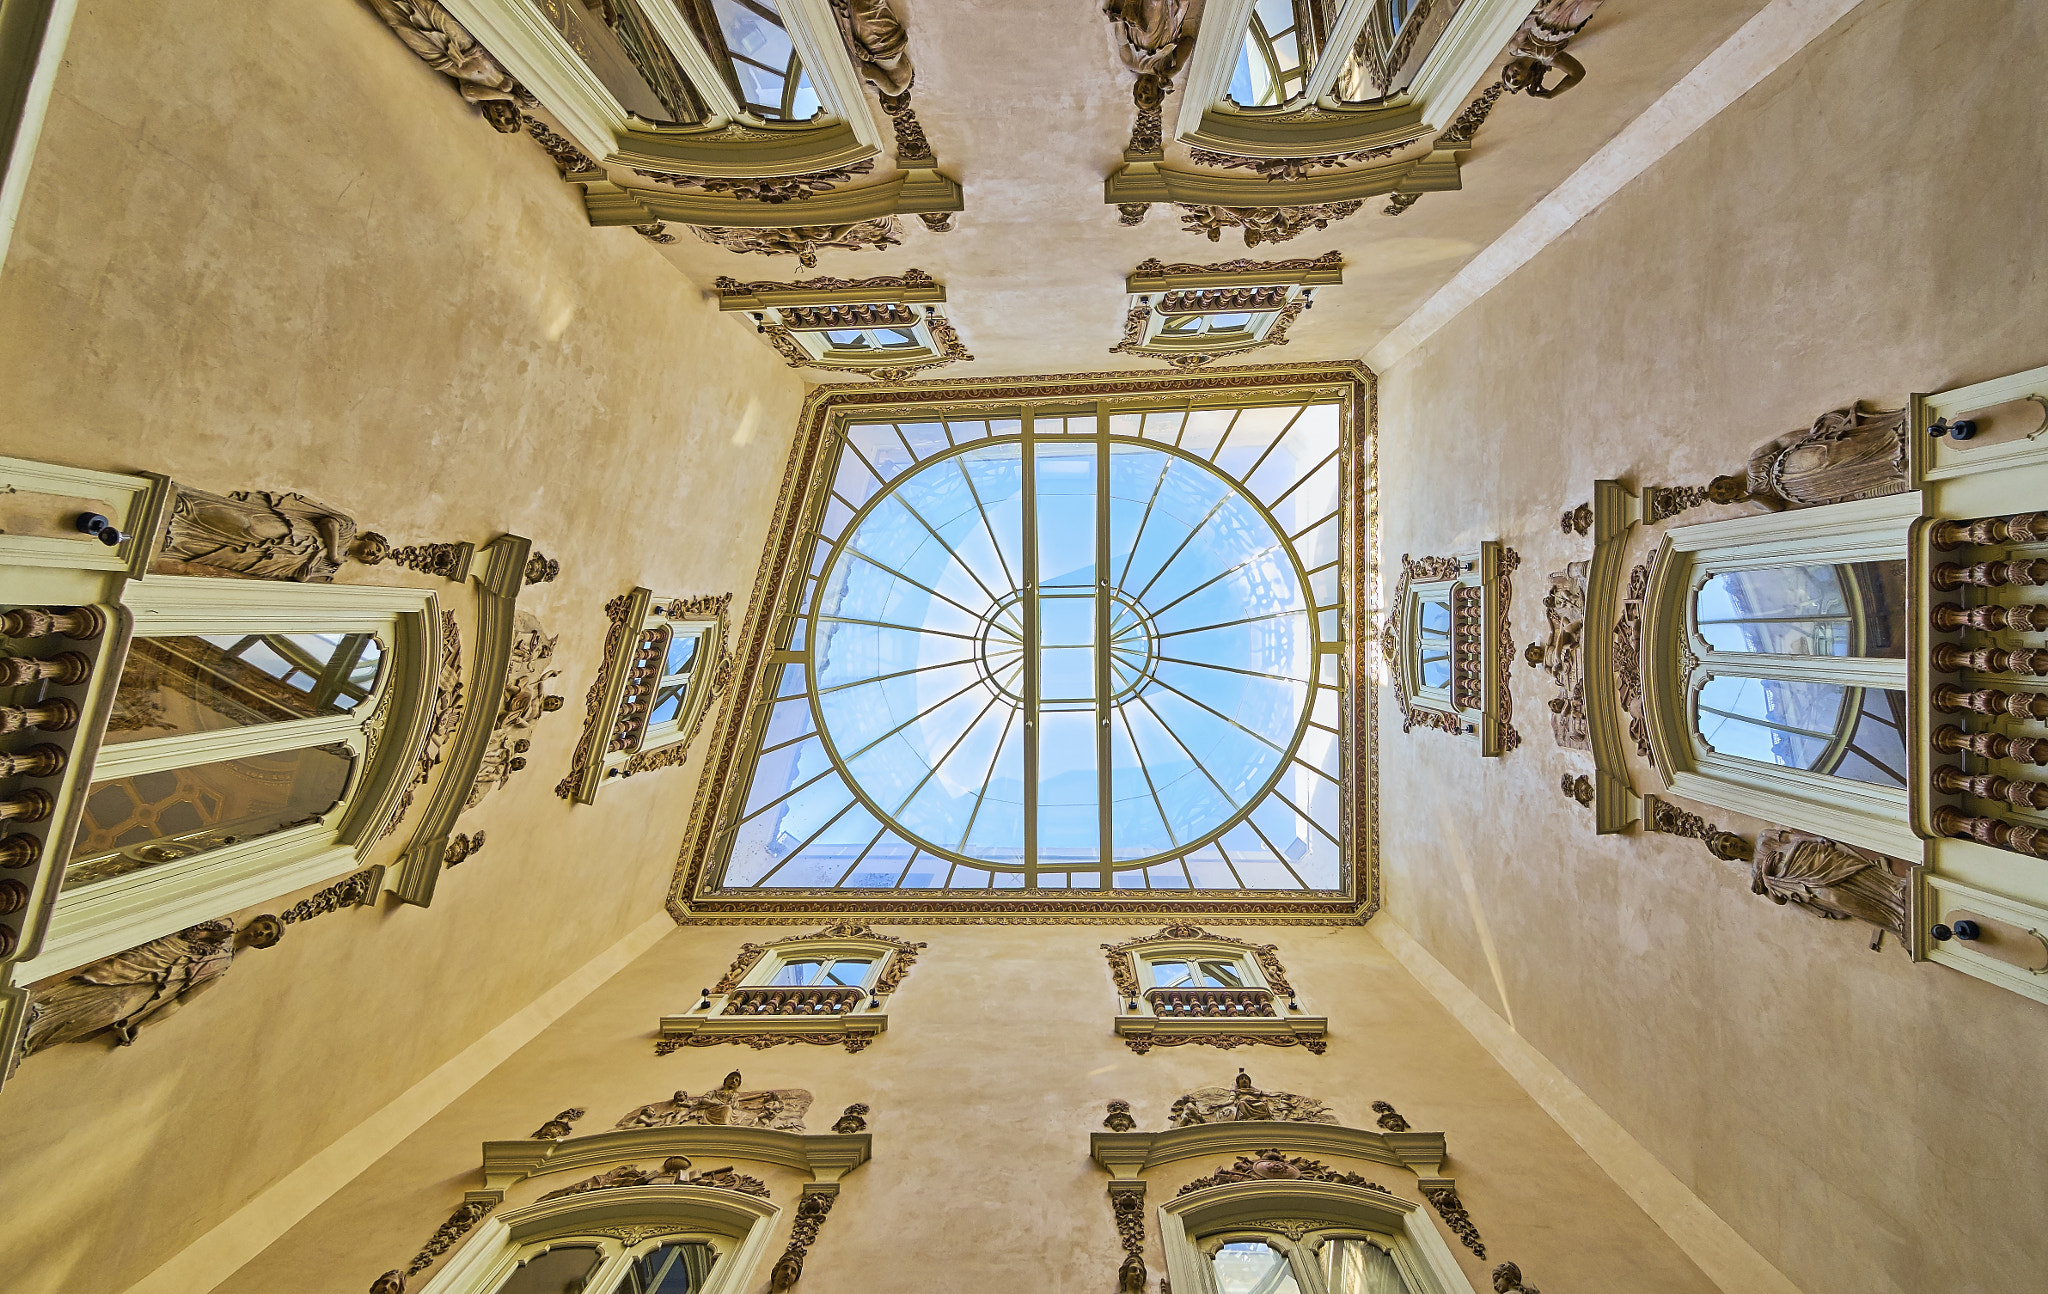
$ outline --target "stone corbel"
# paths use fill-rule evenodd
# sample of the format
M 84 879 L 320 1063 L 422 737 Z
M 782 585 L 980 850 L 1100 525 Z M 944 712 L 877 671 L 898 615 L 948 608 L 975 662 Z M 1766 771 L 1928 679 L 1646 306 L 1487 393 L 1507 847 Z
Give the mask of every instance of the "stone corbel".
M 508 673 L 518 595 L 526 576 L 532 541 L 509 533 L 483 547 L 484 571 L 474 576 L 477 588 L 476 646 L 469 673 L 469 700 L 455 734 L 448 741 L 442 767 L 410 841 L 396 862 L 399 873 L 396 892 L 405 903 L 430 906 L 438 877 L 446 863 L 450 835 L 474 785 L 492 734 Z

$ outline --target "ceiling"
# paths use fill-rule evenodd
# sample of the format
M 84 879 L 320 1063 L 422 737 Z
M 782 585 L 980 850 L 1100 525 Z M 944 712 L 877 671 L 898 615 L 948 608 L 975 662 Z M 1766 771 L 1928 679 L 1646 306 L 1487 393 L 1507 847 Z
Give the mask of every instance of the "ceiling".
M 966 207 L 948 233 L 933 233 L 906 216 L 903 246 L 878 251 L 823 251 L 816 271 L 803 271 L 792 257 L 739 254 L 699 241 L 679 227 L 675 243 L 660 248 L 692 286 L 710 296 L 717 277 L 790 282 L 819 275 L 853 278 L 924 269 L 947 288 L 949 314 L 976 359 L 929 374 L 944 378 L 1084 371 L 1160 370 L 1161 362 L 1109 352 L 1123 332 L 1125 275 L 1146 258 L 1195 263 L 1312 257 L 1335 249 L 1344 256 L 1344 284 L 1317 291 L 1314 309 L 1296 322 L 1286 348 L 1250 352 L 1245 362 L 1358 358 L 1756 12 L 1765 0 L 1607 0 L 1571 48 L 1588 69 L 1586 81 L 1554 100 L 1503 97 L 1464 158 L 1463 191 L 1428 194 L 1402 216 L 1387 216 L 1379 199 L 1331 228 L 1247 252 L 1234 231 L 1218 244 L 1182 229 L 1171 208 L 1155 205 L 1144 224 L 1126 228 L 1103 198 L 1103 180 L 1119 163 L 1132 126 L 1131 75 L 1118 64 L 1108 19 L 1086 0 L 1023 5 L 964 0 L 941 4 L 897 0 L 917 66 L 914 105 L 945 173 L 964 185 Z M 1185 165 L 1185 147 L 1169 142 L 1168 160 Z M 1166 101 L 1168 140 L 1181 97 Z M 887 123 L 870 95 L 869 105 L 886 140 Z M 827 370 L 807 369 L 809 381 L 836 380 Z M 633 237 L 624 229 L 601 229 L 594 237 Z

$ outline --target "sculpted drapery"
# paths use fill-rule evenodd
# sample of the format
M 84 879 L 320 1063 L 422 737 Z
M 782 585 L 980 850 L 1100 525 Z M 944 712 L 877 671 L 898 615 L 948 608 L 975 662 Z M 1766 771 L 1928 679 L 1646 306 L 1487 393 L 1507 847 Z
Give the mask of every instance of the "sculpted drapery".
M 1859 920 L 1905 937 L 1906 881 L 1893 873 L 1885 856 L 1812 835 L 1776 828 L 1759 836 L 1752 862 L 1752 890 L 1780 904 L 1794 904 L 1822 918 L 1833 920 Z

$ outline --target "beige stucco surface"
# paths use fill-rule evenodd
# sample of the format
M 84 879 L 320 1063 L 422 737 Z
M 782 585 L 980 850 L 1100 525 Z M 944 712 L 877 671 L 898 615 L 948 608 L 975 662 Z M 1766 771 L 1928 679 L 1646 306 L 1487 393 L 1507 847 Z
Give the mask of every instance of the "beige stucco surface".
M 81 7 L 0 289 L 0 384 L 8 393 L 0 452 L 103 469 L 154 470 L 207 490 L 295 490 L 343 509 L 400 543 L 527 535 L 564 569 L 520 598 L 559 639 L 565 709 L 539 724 L 526 771 L 461 818 L 461 831 L 488 830 L 487 849 L 443 878 L 432 907 L 347 912 L 295 927 L 279 948 L 242 957 L 220 986 L 123 1047 L 71 1045 L 28 1059 L 0 1095 L 0 1192 L 9 1200 L 0 1285 L 20 1291 L 121 1290 L 657 911 L 694 788 L 693 765 L 610 788 L 597 806 L 570 808 L 549 791 L 567 769 L 605 632 L 604 601 L 639 583 L 669 595 L 749 592 L 802 389 L 797 379 L 630 230 L 593 231 L 539 149 L 494 133 L 364 7 L 346 0 L 284 5 L 88 0 Z M 465 620 L 464 650 L 474 597 L 437 585 Z M 403 829 L 371 856 L 384 862 L 407 840 Z
M 1348 1126 L 1374 1128 L 1373 1100 L 1388 1100 L 1419 1130 L 1443 1130 L 1461 1195 L 1489 1250 L 1483 1264 L 1443 1232 L 1477 1289 L 1494 1261 L 1516 1260 L 1537 1285 L 1597 1294 L 1704 1294 L 1714 1287 L 1366 932 L 1360 928 L 1229 929 L 1234 937 L 1275 942 L 1306 1010 L 1330 1016 L 1330 1049 L 1319 1058 L 1298 1049 L 1185 1047 L 1135 1056 L 1112 1034 L 1116 997 L 1100 945 L 1146 933 L 1129 927 L 940 926 L 880 928 L 882 933 L 929 944 L 890 1005 L 888 1033 L 857 1056 L 836 1047 L 720 1045 L 655 1057 L 652 1037 L 660 1014 L 685 1010 L 744 943 L 800 933 L 799 929 L 680 927 L 222 1286 L 222 1294 L 278 1290 L 358 1294 L 381 1270 L 402 1265 L 479 1178 L 480 1142 L 526 1134 L 564 1106 L 589 1109 L 578 1133 L 602 1132 L 625 1113 L 681 1088 L 700 1093 L 737 1068 L 749 1087 L 805 1087 L 816 1094 L 809 1130 L 825 1132 L 846 1104 L 869 1103 L 874 1158 L 849 1176 L 802 1275 L 806 1294 L 1112 1290 L 1121 1255 L 1105 1189 L 1109 1177 L 1088 1158 L 1109 1099 L 1129 1100 L 1141 1130 L 1162 1130 L 1172 1099 L 1198 1086 L 1228 1085 L 1242 1065 L 1259 1086 L 1322 1097 Z M 1221 1164 L 1188 1161 L 1156 1170 L 1147 1203 L 1159 1203 Z M 1411 1173 L 1372 1164 L 1369 1175 L 1407 1199 L 1421 1200 Z M 1148 1266 L 1162 1273 L 1155 1226 L 1148 1226 Z M 1286 1146 L 1285 1125 L 1275 1125 L 1271 1144 Z M 771 1180 L 779 1204 L 794 1192 Z
M 1383 376 L 1381 464 L 1387 555 L 1445 553 L 1496 536 L 1522 552 L 1513 611 L 1516 647 L 1541 634 L 1545 573 L 1590 554 L 1590 540 L 1559 534 L 1557 511 L 1588 498 L 1595 477 L 1694 485 L 1740 465 L 1751 448 L 1857 397 L 1877 405 L 2042 364 L 2047 236 L 2036 216 L 2048 115 L 2039 96 L 2014 92 L 2048 50 L 2048 12 L 2024 2 L 1933 6 L 1871 0 Z M 2033 1288 L 2048 1252 L 2038 1202 L 2048 1197 L 2048 1126 L 2037 1115 L 2048 1023 L 2041 1005 L 1868 941 L 1865 927 L 1819 921 L 1751 894 L 1747 872 L 1683 838 L 1592 835 L 1591 814 L 1559 797 L 1559 774 L 1592 772 L 1588 756 L 1559 752 L 1548 731 L 1549 680 L 1516 662 L 1514 692 L 1524 746 L 1496 763 L 1437 733 L 1384 734 L 1385 857 L 1391 914 L 1808 1294 Z M 1708 819 L 1751 835 L 1762 824 L 1711 811 Z

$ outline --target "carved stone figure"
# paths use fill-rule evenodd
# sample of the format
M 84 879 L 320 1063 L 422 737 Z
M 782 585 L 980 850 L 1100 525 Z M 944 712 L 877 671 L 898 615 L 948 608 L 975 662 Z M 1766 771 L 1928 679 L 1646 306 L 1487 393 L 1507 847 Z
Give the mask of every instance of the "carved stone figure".
M 913 86 L 915 70 L 908 52 L 908 34 L 886 0 L 832 0 L 832 9 L 845 42 L 864 79 L 874 85 L 884 100 L 905 100 Z
M 733 1070 L 718 1088 L 695 1097 L 684 1091 L 677 1091 L 669 1100 L 640 1107 L 626 1115 L 614 1126 L 621 1129 L 702 1124 L 718 1126 L 754 1126 L 799 1132 L 804 1131 L 803 1118 L 813 1099 L 811 1091 L 800 1089 L 741 1090 L 742 1074 Z
M 1103 11 L 1111 22 L 1113 39 L 1120 62 L 1138 77 L 1133 99 L 1139 108 L 1156 112 L 1170 88 L 1172 79 L 1193 46 L 1185 27 L 1190 0 L 1104 0 Z
M 1492 1272 L 1491 1281 L 1495 1294 L 1540 1294 L 1539 1290 L 1535 1287 L 1525 1285 L 1518 1265 L 1511 1262 L 1505 1262 L 1496 1266 Z
M 404 1272 L 398 1269 L 392 1269 L 379 1276 L 369 1289 L 369 1294 L 404 1294 L 406 1287 L 406 1278 Z
M 784 1294 L 795 1286 L 801 1278 L 804 1254 L 786 1251 L 779 1258 L 771 1270 L 770 1285 L 770 1294 Z
M 573 1123 L 583 1117 L 586 1112 L 583 1108 L 573 1108 L 562 1111 L 545 1123 L 531 1135 L 531 1139 L 546 1140 L 559 1139 L 571 1135 Z
M 816 268 L 818 251 L 829 249 L 856 251 L 902 245 L 903 225 L 892 216 L 846 224 L 763 228 L 690 226 L 699 238 L 734 252 L 770 255 L 796 255 L 802 268 Z
M 1586 590 L 1589 561 L 1570 562 L 1564 571 L 1549 574 L 1550 587 L 1543 601 L 1547 626 L 1544 643 L 1531 646 L 1527 659 L 1550 675 L 1559 693 L 1548 702 L 1553 733 L 1560 749 L 1590 750 L 1590 737 L 1584 709 L 1583 649 Z
M 1118 1271 L 1118 1294 L 1143 1294 L 1147 1286 L 1147 1270 L 1141 1256 L 1135 1253 L 1127 1254 Z
M 328 583 L 347 559 L 378 561 L 389 549 L 385 539 L 371 531 L 359 534 L 354 518 L 299 494 L 248 491 L 222 496 L 180 485 L 159 560 L 173 574 L 186 567 L 199 568 L 196 573 Z
M 494 727 L 465 806 L 472 807 L 526 766 L 530 740 L 525 734 L 545 714 L 561 710 L 566 702 L 563 697 L 546 692 L 546 686 L 562 672 L 550 667 L 558 635 L 548 636 L 537 618 L 529 613 L 516 611 L 514 637 L 510 650 L 505 690 Z
M 603 1173 L 548 1193 L 540 1197 L 542 1201 L 595 1191 L 645 1185 L 682 1185 L 691 1183 L 689 1158 L 674 1156 L 664 1161 L 660 1170 L 647 1170 L 631 1164 L 617 1166 Z M 731 1168 L 717 1170 L 731 1175 Z
M 1257 1089 L 1241 1068 L 1232 1088 L 1214 1087 L 1198 1089 L 1177 1099 L 1169 1112 L 1168 1125 L 1174 1128 L 1234 1121 L 1277 1121 L 1337 1123 L 1336 1115 L 1321 1100 L 1292 1093 Z
M 1566 50 L 1604 0 L 1543 0 L 1510 40 L 1506 49 L 1508 60 L 1502 71 L 1501 82 L 1510 93 L 1527 92 L 1531 97 L 1548 98 L 1561 94 L 1585 78 L 1585 67 Z M 1562 75 L 1559 81 L 1546 87 L 1543 79 L 1554 70 Z
M 372 8 L 425 63 L 453 79 L 464 98 L 477 104 L 491 125 L 502 133 L 516 133 L 520 127 L 516 99 L 521 90 L 516 81 L 437 0 L 368 0 Z
M 1821 415 L 1810 427 L 1787 434 L 1758 447 L 1750 456 L 1745 473 L 1717 476 L 1707 487 L 1707 500 L 1719 504 L 1752 501 L 1773 512 L 1897 494 L 1907 489 L 1906 468 L 1908 409 L 1866 412 L 1859 401 Z
M 24 1055 L 65 1043 L 81 1041 L 110 1029 L 122 1045 L 130 1043 L 142 1023 L 174 1008 L 227 973 L 236 951 L 234 921 L 221 919 L 198 924 L 34 985 Z
M 1905 937 L 1907 880 L 1894 874 L 1886 856 L 1809 834 L 1775 828 L 1760 835 L 1751 860 L 1752 890 L 1780 904 L 1794 904 L 1822 918 L 1833 920 L 1858 920 Z

